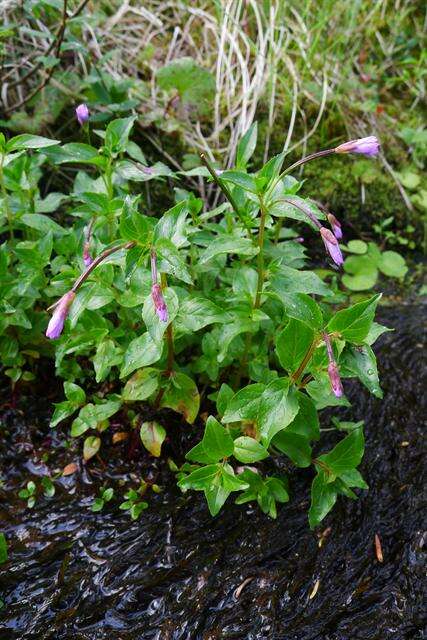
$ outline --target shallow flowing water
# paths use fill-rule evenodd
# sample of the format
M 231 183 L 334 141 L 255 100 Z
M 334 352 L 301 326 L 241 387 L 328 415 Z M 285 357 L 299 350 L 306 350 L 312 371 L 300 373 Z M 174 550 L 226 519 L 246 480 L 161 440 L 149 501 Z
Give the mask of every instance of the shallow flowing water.
M 307 513 L 312 470 L 296 470 L 290 477 L 291 503 L 281 506 L 275 522 L 254 508 L 227 503 L 220 516 L 210 518 L 201 493 L 182 496 L 172 483 L 165 461 L 153 463 L 141 452 L 131 460 L 122 446 L 122 458 L 113 449 L 105 470 L 96 462 L 56 482 L 57 492 L 53 499 L 40 499 L 34 510 L 24 509 L 16 494 L 28 479 L 74 460 L 73 452 L 63 447 L 65 431 L 48 433 L 49 404 L 42 399 L 27 407 L 24 416 L 16 409 L 7 409 L 2 418 L 8 432 L 0 445 L 0 462 L 4 479 L 1 495 L 0 519 L 9 544 L 9 562 L 0 567 L 0 592 L 5 605 L 0 611 L 0 639 L 75 640 L 199 640 L 236 639 L 259 640 L 421 640 L 424 636 L 423 584 L 424 566 L 422 430 L 423 406 L 422 307 L 410 305 L 381 310 L 381 321 L 397 330 L 382 337 L 377 348 L 385 400 L 377 400 L 355 384 L 350 384 L 349 396 L 354 407 L 340 412 L 349 419 L 366 420 L 366 451 L 361 470 L 370 487 L 357 502 L 342 498 L 315 533 L 308 530 Z M 112 502 L 101 515 L 92 513 L 89 507 L 99 484 L 108 479 L 108 486 L 131 485 L 141 473 L 147 478 L 147 465 L 152 479 L 165 487 L 163 494 L 149 496 L 150 506 L 135 523 Z M 169 429 L 169 452 L 178 462 L 188 444 L 180 441 L 178 430 L 189 428 L 174 423 Z M 379 563 L 373 540 L 379 535 L 384 561 Z M 338 439 L 332 432 L 321 446 L 325 450 Z M 50 446 L 56 449 L 51 461 L 40 461 Z

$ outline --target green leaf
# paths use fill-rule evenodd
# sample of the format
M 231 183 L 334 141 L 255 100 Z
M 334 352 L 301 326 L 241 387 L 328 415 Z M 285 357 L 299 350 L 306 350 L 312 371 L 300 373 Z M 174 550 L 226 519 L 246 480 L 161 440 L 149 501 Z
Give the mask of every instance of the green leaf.
M 327 328 L 330 333 L 336 332 L 346 340 L 356 344 L 361 344 L 368 334 L 374 318 L 376 307 L 382 294 L 378 294 L 365 301 L 356 304 L 348 308 L 337 312 L 328 323 Z
M 212 486 L 215 481 L 218 487 L 220 481 L 222 466 L 221 464 L 210 464 L 197 469 L 187 476 L 182 478 L 178 483 L 178 486 L 182 489 L 186 489 L 203 490 Z
M 163 176 L 174 176 L 173 171 L 162 162 L 156 162 L 153 166 L 147 167 L 141 164 L 137 164 L 128 160 L 121 160 L 115 166 L 116 171 L 123 179 L 138 182 L 147 182 Z
M 368 246 L 366 242 L 357 239 L 355 240 L 350 240 L 347 245 L 347 249 L 352 253 L 361 255 L 366 253 L 368 248 Z
M 221 474 L 220 478 L 221 484 L 224 488 L 230 491 L 239 491 L 248 488 L 248 483 L 243 480 L 240 475 L 235 475 L 233 468 L 229 464 L 221 465 Z
M 344 269 L 346 272 L 342 278 L 343 284 L 352 291 L 362 291 L 372 288 L 376 283 L 378 276 L 378 271 L 375 262 L 370 255 L 364 255 L 360 256 L 351 256 L 346 259 L 344 265 Z
M 417 189 L 421 181 L 421 176 L 417 173 L 407 168 L 400 172 L 396 172 L 397 175 L 404 187 L 410 190 Z
M 209 488 L 205 488 L 204 492 L 210 513 L 213 517 L 217 515 L 230 494 L 232 491 L 228 490 L 221 486 L 214 486 Z
M 290 317 L 288 324 L 279 334 L 276 340 L 276 352 L 281 365 L 287 371 L 292 374 L 297 370 L 311 346 L 313 342 L 315 334 L 312 328 L 303 322 Z
M 122 393 L 122 397 L 125 402 L 133 402 L 145 400 L 151 396 L 158 388 L 159 384 L 159 370 L 148 367 L 138 371 L 127 381 Z
M 97 454 L 100 448 L 101 444 L 101 439 L 96 436 L 89 436 L 84 439 L 83 454 L 84 460 L 87 461 Z
M 216 405 L 217 411 L 220 416 L 223 416 L 226 410 L 228 404 L 231 399 L 234 395 L 234 391 L 230 386 L 225 383 L 222 383 L 217 396 Z
M 73 437 L 77 437 L 81 435 L 91 428 L 96 428 L 98 424 L 106 420 L 117 412 L 121 406 L 121 402 L 115 401 L 107 401 L 96 405 L 91 403 L 87 404 L 80 410 L 79 415 L 73 422 L 71 428 L 71 434 Z
M 222 172 L 220 178 L 225 181 L 242 188 L 246 191 L 256 194 L 257 192 L 257 185 L 255 181 L 251 176 L 246 173 L 242 171 L 228 170 Z
M 343 439 L 327 454 L 318 456 L 318 460 L 322 461 L 332 475 L 328 476 L 328 481 L 335 479 L 335 476 L 339 476 L 343 473 L 351 470 L 358 466 L 363 456 L 364 448 L 364 438 L 362 428 L 358 428 L 353 430 L 350 434 Z
M 50 427 L 52 428 L 71 415 L 80 407 L 72 402 L 65 401 L 58 403 L 54 403 L 54 412 L 50 421 Z
M 84 404 L 86 400 L 86 395 L 84 390 L 78 385 L 74 383 L 66 381 L 64 384 L 64 391 L 67 399 L 75 405 L 80 406 Z
M 258 409 L 262 395 L 265 389 L 265 384 L 257 383 L 245 387 L 238 391 L 231 399 L 228 403 L 223 419 L 225 423 L 239 422 L 244 419 L 255 420 L 258 413 Z
M 162 352 L 162 345 L 160 345 L 153 340 L 148 332 L 147 332 L 131 341 L 124 355 L 123 365 L 120 374 L 121 378 L 125 377 L 137 369 L 143 368 L 156 362 L 160 359 Z
M 293 420 L 286 428 L 286 433 L 294 433 L 303 436 L 309 440 L 318 440 L 320 437 L 320 428 L 318 414 L 315 406 L 313 402 L 305 393 L 297 392 L 297 399 L 299 406 L 299 411 Z
M 218 462 L 219 459 L 207 452 L 204 447 L 202 440 L 190 450 L 186 455 L 186 459 L 196 462 L 207 464 Z
M 132 505 L 130 511 L 131 518 L 134 520 L 137 520 L 142 512 L 143 511 L 148 508 L 148 503 L 144 501 L 141 501 L 137 503 Z
M 115 119 L 108 124 L 105 134 L 105 145 L 109 150 L 115 154 L 117 154 L 125 151 L 128 143 L 129 136 L 136 118 L 136 116 L 131 116 L 126 118 Z
M 30 495 L 34 494 L 35 490 L 36 490 L 36 486 L 34 482 L 33 481 L 29 481 L 26 486 L 29 494 Z
M 269 491 L 273 496 L 275 500 L 283 503 L 289 501 L 289 497 L 287 489 L 287 483 L 280 479 L 281 478 L 271 477 L 272 478 L 267 478 L 265 483 L 268 487 Z
M 357 376 L 360 380 L 369 390 L 372 394 L 379 398 L 383 398 L 383 393 L 380 386 L 378 373 L 375 355 L 369 346 L 366 345 L 362 347 L 352 347 L 348 346 L 344 351 L 340 359 L 340 366 L 341 374 L 346 377 Z
M 236 156 L 236 167 L 239 169 L 244 169 L 252 156 L 256 148 L 257 140 L 258 129 L 256 121 L 254 122 L 241 139 L 237 147 Z
M 13 151 L 31 149 L 38 149 L 45 148 L 51 146 L 60 144 L 60 141 L 50 139 L 40 136 L 28 134 L 22 134 L 12 138 L 7 142 L 6 147 L 6 152 L 9 153 Z
M 204 264 L 213 258 L 221 254 L 234 253 L 243 256 L 253 256 L 257 254 L 259 250 L 249 238 L 237 237 L 223 234 L 217 237 L 209 243 L 208 247 L 200 253 L 199 264 Z
M 305 213 L 299 208 L 291 203 L 285 202 L 280 198 L 275 198 L 268 210 L 270 215 L 277 217 L 288 218 L 304 222 L 317 231 L 317 227 Z M 316 219 L 325 220 L 326 216 L 314 203 L 310 201 L 295 195 L 290 196 L 294 202 L 309 210 Z
M 4 533 L 0 533 L 0 564 L 4 564 L 8 559 L 8 554 L 6 537 L 5 537 Z
M 155 245 L 159 261 L 158 264 L 158 270 L 171 275 L 189 284 L 192 284 L 192 279 L 184 260 L 178 250 L 168 238 L 160 238 Z
M 323 315 L 320 307 L 312 297 L 305 293 L 292 293 L 290 294 L 283 294 L 281 297 L 281 301 L 284 306 L 286 314 L 290 317 L 305 323 L 314 330 L 320 330 L 323 326 Z
M 221 308 L 208 299 L 200 296 L 193 296 L 183 300 L 180 305 L 176 325 L 179 329 L 188 332 L 195 332 L 210 324 L 217 323 L 224 323 L 230 321 L 231 316 Z
M 175 247 L 179 248 L 187 244 L 187 218 L 189 211 L 187 200 L 180 202 L 164 213 L 157 223 L 154 229 L 154 240 L 155 242 L 161 238 L 165 238 L 171 241 Z
M 159 87 L 164 90 L 168 90 L 175 89 L 183 102 L 192 104 L 200 114 L 205 114 L 210 110 L 215 92 L 215 80 L 212 74 L 206 69 L 200 66 L 191 57 L 184 57 L 174 60 L 157 71 L 156 78 Z
M 116 366 L 122 363 L 123 356 L 121 348 L 117 347 L 112 339 L 106 339 L 98 343 L 97 349 L 94 357 L 92 358 L 96 376 L 96 382 L 101 382 L 106 378 L 110 371 L 112 366 Z
M 54 496 L 55 494 L 55 486 L 51 479 L 47 476 L 44 476 L 41 481 L 42 486 L 45 497 L 50 498 Z
M 62 193 L 54 192 L 50 192 L 44 199 L 36 198 L 35 203 L 35 212 L 38 214 L 48 213 L 52 213 L 56 211 L 62 203 L 69 200 L 69 197 Z M 63 233 L 67 231 L 58 225 L 56 229 L 58 233 Z M 28 215 L 32 217 L 33 213 Z M 48 220 L 52 221 L 49 217 Z
M 325 474 L 321 471 L 316 476 L 313 481 L 311 489 L 311 505 L 309 511 L 309 524 L 311 529 L 318 525 L 330 511 L 333 507 L 337 498 L 337 494 L 333 487 L 328 483 Z
M 284 429 L 275 435 L 272 441 L 273 445 L 288 456 L 297 467 L 307 467 L 311 465 L 312 453 L 311 448 L 306 437 L 295 433 L 288 432 L 288 429 Z
M 83 143 L 69 143 L 62 146 L 48 149 L 45 153 L 51 161 L 58 165 L 66 163 L 77 163 L 90 164 L 102 166 L 105 161 L 103 157 L 98 154 L 98 150 L 90 145 Z
M 204 436 L 202 442 L 204 449 L 210 457 L 216 461 L 218 461 L 223 458 L 231 456 L 233 453 L 233 440 L 228 432 L 213 416 L 209 416 L 206 424 Z
M 341 473 L 340 478 L 348 487 L 355 487 L 363 489 L 368 489 L 369 487 L 358 470 L 356 469 L 351 469 L 351 470 Z
M 289 386 L 289 378 L 280 378 L 273 381 L 267 386 L 260 383 L 250 385 L 237 392 L 229 402 L 223 418 L 224 422 L 228 423 L 246 420 L 254 422 L 257 426 L 264 448 L 268 446 L 275 433 L 286 427 L 293 421 L 299 409 L 297 396 L 295 390 Z
M 24 224 L 28 227 L 35 229 L 45 234 L 50 231 L 55 234 L 60 234 L 62 235 L 66 233 L 65 229 L 52 219 L 45 215 L 38 213 L 32 213 L 30 214 L 24 214 L 19 218 L 19 222 Z
M 260 429 L 261 440 L 264 446 L 267 447 L 275 434 L 284 429 L 293 421 L 299 410 L 298 397 L 294 388 L 289 386 L 289 379 L 285 378 L 279 378 L 268 385 L 263 393 L 259 407 L 258 418 L 258 422 Z
M 378 263 L 378 267 L 383 274 L 390 277 L 402 278 L 407 274 L 408 268 L 404 259 L 401 255 L 396 252 L 392 251 L 386 251 L 381 254 L 380 260 L 379 258 Z
M 364 341 L 367 345 L 372 345 L 383 333 L 392 331 L 394 330 L 378 323 L 373 322 L 369 331 L 369 332 Z
M 173 372 L 170 377 L 168 385 L 163 395 L 160 406 L 170 408 L 182 414 L 187 422 L 192 424 L 197 416 L 200 404 L 200 396 L 196 384 L 190 377 L 183 373 L 177 372 Z
M 252 463 L 264 459 L 269 456 L 268 451 L 258 442 L 253 438 L 245 436 L 240 436 L 234 442 L 234 457 L 241 462 L 246 463 Z
M 141 440 L 144 446 L 153 456 L 158 457 L 161 455 L 161 447 L 166 435 L 166 429 L 158 423 L 154 421 L 141 423 L 140 434 Z
M 102 510 L 104 506 L 104 501 L 103 499 L 98 497 L 97 499 L 96 497 L 91 507 L 92 512 L 98 512 Z
M 120 216 L 119 225 L 120 236 L 124 239 L 130 241 L 135 241 L 143 245 L 148 245 L 150 238 L 150 231 L 152 227 L 152 222 L 149 217 L 142 214 L 138 211 L 138 205 L 139 197 L 133 198 L 126 196 L 123 204 L 123 208 Z
M 102 499 L 106 502 L 110 502 L 113 497 L 114 493 L 114 489 L 112 487 L 105 489 L 102 493 Z
M 274 276 L 271 281 L 272 288 L 282 300 L 282 294 L 303 293 L 312 293 L 322 295 L 326 295 L 330 294 L 330 290 L 316 274 L 310 271 L 297 270 L 281 264 L 278 271 Z

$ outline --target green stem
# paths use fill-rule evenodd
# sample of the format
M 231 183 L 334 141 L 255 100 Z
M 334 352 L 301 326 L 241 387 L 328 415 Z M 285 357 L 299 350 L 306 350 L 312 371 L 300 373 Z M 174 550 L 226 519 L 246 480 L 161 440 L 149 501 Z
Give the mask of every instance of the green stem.
M 254 305 L 255 310 L 260 307 L 264 281 L 264 241 L 265 227 L 267 212 L 262 198 L 260 196 L 260 221 L 257 244 L 259 249 L 257 257 L 257 269 L 258 277 L 257 290 Z
M 262 197 L 260 195 L 260 220 L 257 243 L 258 249 L 259 249 L 257 257 L 257 272 L 258 276 L 257 289 L 253 309 L 258 309 L 261 304 L 261 300 L 264 282 L 264 242 L 265 228 L 267 213 Z M 239 387 L 241 378 L 244 374 L 246 370 L 248 357 L 252 343 L 252 333 L 248 332 L 246 335 L 244 353 L 240 367 L 236 379 L 236 386 Z
M 14 240 L 13 223 L 13 217 L 12 212 L 10 206 L 9 200 L 4 181 L 3 167 L 5 156 L 4 154 L 1 154 L 0 171 L 0 188 L 7 217 L 10 236 L 10 240 Z
M 169 379 L 173 371 L 174 358 L 174 354 L 173 331 L 172 321 L 170 321 L 166 329 L 165 336 L 167 347 L 167 359 L 166 368 L 164 372 L 164 376 Z M 154 402 L 154 408 L 158 409 L 166 389 L 163 385 L 159 390 Z M 167 278 L 166 274 L 162 273 L 161 278 L 162 289 L 167 288 Z
M 113 190 L 112 177 L 112 160 L 110 157 L 105 171 L 104 180 L 107 190 L 107 194 L 109 199 L 111 200 L 112 199 L 114 194 Z
M 316 348 L 320 340 L 319 337 L 314 338 L 303 359 L 300 365 L 296 371 L 291 378 L 293 382 L 297 382 L 302 375 Z
M 277 245 L 279 241 L 280 237 L 281 228 L 282 228 L 283 219 L 281 218 L 279 218 L 279 219 L 277 222 L 274 235 L 274 244 Z
M 200 157 L 205 166 L 206 166 L 214 181 L 224 194 L 227 200 L 229 201 L 237 215 L 240 217 L 240 213 L 237 205 L 228 188 L 220 178 L 213 165 L 210 161 L 205 155 L 201 152 Z
M 240 212 L 237 204 L 232 195 L 230 191 L 224 182 L 220 177 L 216 171 L 213 165 L 210 161 L 205 155 L 201 152 L 200 157 L 202 161 L 207 168 L 213 179 L 231 205 L 236 214 L 242 223 L 245 227 L 251 239 L 253 238 L 252 234 L 251 229 L 247 224 L 242 216 Z
M 166 339 L 168 352 L 167 353 L 167 364 L 166 373 L 169 377 L 172 372 L 174 360 L 173 330 L 172 321 L 170 321 L 166 329 Z M 162 273 L 161 276 L 161 282 L 163 290 L 167 288 L 167 278 L 166 274 Z
M 317 152 L 316 152 L 302 158 L 285 169 L 276 179 L 273 184 L 269 189 L 269 193 L 272 193 L 274 189 L 283 177 L 298 167 L 312 160 L 329 155 L 335 153 L 335 149 L 329 149 Z

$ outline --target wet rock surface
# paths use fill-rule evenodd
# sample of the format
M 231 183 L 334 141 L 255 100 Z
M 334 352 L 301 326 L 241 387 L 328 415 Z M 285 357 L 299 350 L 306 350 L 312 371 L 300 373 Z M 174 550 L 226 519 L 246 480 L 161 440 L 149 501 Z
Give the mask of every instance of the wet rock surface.
M 422 307 L 411 305 L 382 310 L 380 320 L 397 330 L 381 337 L 376 346 L 385 400 L 376 400 L 357 384 L 346 387 L 353 406 L 338 414 L 353 420 L 365 419 L 366 451 L 361 470 L 371 489 L 359 492 L 359 501 L 340 498 L 334 510 L 314 533 L 308 529 L 307 514 L 312 470 L 294 470 L 290 476 L 291 502 L 281 507 L 275 522 L 255 508 L 227 503 L 220 516 L 211 519 L 201 493 L 180 495 L 164 462 L 153 464 L 140 454 L 137 460 L 111 459 L 104 468 L 97 462 L 56 481 L 56 495 L 50 499 L 40 498 L 33 510 L 25 509 L 16 492 L 30 479 L 47 474 L 47 469 L 61 468 L 73 458 L 63 444 L 64 435 L 48 430 L 49 406 L 45 400 L 34 401 L 23 414 L 17 408 L 3 408 L 2 423 L 6 433 L 0 445 L 0 462 L 3 479 L 0 510 L 1 526 L 9 544 L 9 561 L 0 567 L 0 591 L 4 606 L 0 611 L 0 639 L 75 640 L 188 640 L 244 639 L 253 640 L 421 640 L 424 636 L 423 580 L 425 563 L 423 521 L 423 399 Z M 133 477 L 145 475 L 149 463 L 154 480 L 166 488 L 162 494 L 149 496 L 150 507 L 135 523 L 112 501 L 101 514 L 91 513 L 90 506 L 99 485 L 131 487 Z M 320 447 L 325 451 L 339 439 L 339 434 L 329 432 Z M 380 538 L 384 562 L 378 561 L 374 543 L 375 533 Z M 43 461 L 43 452 L 54 447 L 52 458 Z M 171 441 L 178 438 L 178 428 L 168 430 Z M 175 450 L 176 461 L 186 446 L 186 442 Z

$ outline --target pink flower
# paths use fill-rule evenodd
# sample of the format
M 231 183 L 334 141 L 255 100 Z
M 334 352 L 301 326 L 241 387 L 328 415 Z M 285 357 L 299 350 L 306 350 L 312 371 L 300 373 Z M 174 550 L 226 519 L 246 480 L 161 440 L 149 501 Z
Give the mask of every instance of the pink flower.
M 340 222 L 337 219 L 333 214 L 329 213 L 326 215 L 331 226 L 333 232 L 335 236 L 338 240 L 342 239 L 343 236 Z
M 167 323 L 168 317 L 168 312 L 166 304 L 163 296 L 161 286 L 156 283 L 152 285 L 151 294 L 152 298 L 156 312 L 160 320 Z
M 333 261 L 339 266 L 343 265 L 344 260 L 337 240 L 333 233 L 328 229 L 324 227 L 320 227 L 320 232 L 326 249 Z
M 336 397 L 341 397 L 344 393 L 342 384 L 338 368 L 336 362 L 330 362 L 328 365 L 328 373 L 331 386 L 333 392 Z
M 80 125 L 81 126 L 85 124 L 89 119 L 89 110 L 86 104 L 80 104 L 76 109 L 75 111 L 77 119 Z
M 369 156 L 373 156 L 378 154 L 380 146 L 378 139 L 374 136 L 370 136 L 364 138 L 352 140 L 342 144 L 335 148 L 335 153 L 357 153 L 364 154 Z
M 56 339 L 61 335 L 64 325 L 65 320 L 67 317 L 72 303 L 76 295 L 73 291 L 69 291 L 61 297 L 56 306 L 46 331 L 46 336 L 51 339 Z

